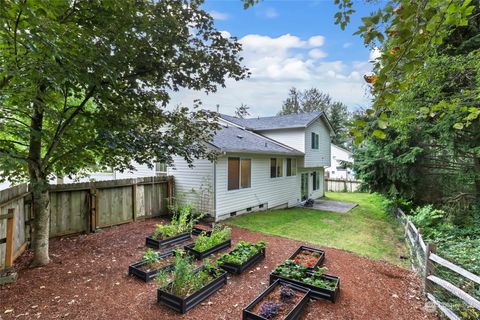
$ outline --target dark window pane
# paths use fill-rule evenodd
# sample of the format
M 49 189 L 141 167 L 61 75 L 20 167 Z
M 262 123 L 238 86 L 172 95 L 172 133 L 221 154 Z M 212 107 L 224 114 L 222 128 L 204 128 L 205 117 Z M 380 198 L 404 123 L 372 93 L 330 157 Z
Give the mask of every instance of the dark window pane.
M 241 188 L 249 188 L 251 185 L 251 160 L 249 159 L 242 159 L 241 162 Z
M 311 148 L 314 149 L 315 149 L 315 134 L 313 131 L 311 134 Z
M 240 162 L 239 158 L 228 158 L 228 190 L 232 190 L 239 189 L 239 176 Z
M 275 158 L 271 158 L 271 178 L 275 178 L 276 176 L 276 160 Z
M 295 176 L 297 172 L 297 159 L 292 159 L 292 167 L 291 172 L 292 174 L 290 175 Z
M 313 182 L 313 190 L 317 190 L 318 186 L 317 185 L 317 181 L 316 176 L 317 176 L 316 172 L 313 172 L 313 180 L 312 178 Z
M 315 143 L 315 149 L 319 149 L 319 136 L 318 134 L 314 135 L 316 136 Z
M 287 165 L 286 169 L 287 173 L 286 174 L 287 176 L 291 176 L 292 174 L 292 159 L 288 158 L 287 159 Z
M 277 177 L 282 177 L 283 175 L 283 159 L 277 159 Z

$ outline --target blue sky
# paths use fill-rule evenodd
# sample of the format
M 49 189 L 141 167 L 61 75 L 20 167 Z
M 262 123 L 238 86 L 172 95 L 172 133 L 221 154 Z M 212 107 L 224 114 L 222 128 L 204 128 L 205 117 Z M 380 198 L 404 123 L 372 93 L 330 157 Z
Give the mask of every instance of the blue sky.
M 332 0 L 303 1 L 301 0 L 265 1 L 245 11 L 240 0 L 206 0 L 204 7 L 214 18 L 217 29 L 223 31 L 226 36 L 236 36 L 243 45 L 244 65 L 248 67 L 252 73 L 251 78 L 238 82 L 227 80 L 227 88 L 222 88 L 216 93 L 208 95 L 198 92 L 183 90 L 173 95 L 172 104 L 192 105 L 193 99 L 200 98 L 206 108 L 214 110 L 219 103 L 221 112 L 231 114 L 242 102 L 250 107 L 251 116 L 275 115 L 281 108 L 282 102 L 287 96 L 289 88 L 294 87 L 301 89 L 316 87 L 348 105 L 351 110 L 369 105 L 368 88 L 363 79 L 363 75 L 371 69 L 369 61 L 376 53 L 364 47 L 362 39 L 353 35 L 360 23 L 360 18 L 375 10 L 375 6 L 371 4 L 355 3 L 356 12 L 352 18 L 352 22 L 344 32 L 334 22 L 334 15 L 337 9 Z

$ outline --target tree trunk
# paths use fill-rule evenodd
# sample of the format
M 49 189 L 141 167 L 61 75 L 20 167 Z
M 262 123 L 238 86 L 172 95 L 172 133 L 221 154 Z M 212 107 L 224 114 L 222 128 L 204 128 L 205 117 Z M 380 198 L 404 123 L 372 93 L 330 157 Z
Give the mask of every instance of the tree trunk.
M 34 217 L 32 247 L 33 245 L 34 257 L 31 266 L 42 266 L 49 263 L 48 244 L 49 246 L 49 222 L 50 218 L 49 207 L 49 183 L 47 178 L 48 174 L 45 171 L 42 161 L 42 136 L 44 112 L 44 108 L 43 95 L 47 89 L 42 84 L 38 88 L 37 96 L 33 103 L 30 131 L 28 166 L 30 180 L 33 199 L 33 211 Z
M 49 204 L 48 179 L 41 179 L 35 183 L 32 183 L 33 207 L 34 220 L 33 229 L 33 248 L 34 256 L 31 265 L 34 266 L 42 266 L 49 263 L 49 229 L 50 219 Z

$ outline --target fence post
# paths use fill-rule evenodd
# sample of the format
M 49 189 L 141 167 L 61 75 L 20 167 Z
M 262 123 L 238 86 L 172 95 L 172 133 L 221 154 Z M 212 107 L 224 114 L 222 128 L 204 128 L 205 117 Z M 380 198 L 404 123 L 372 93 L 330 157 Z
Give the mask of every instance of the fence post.
M 96 192 L 96 188 L 91 186 L 90 191 L 90 213 L 89 220 L 88 233 L 93 232 L 95 232 L 96 228 L 97 214 L 97 201 L 96 196 L 97 198 Z
M 136 221 L 137 219 L 137 214 L 136 210 L 137 206 L 137 183 L 136 181 L 133 185 L 132 183 L 132 211 L 133 221 Z M 153 190 L 152 191 L 153 193 Z
M 15 217 L 15 208 L 10 208 L 12 209 L 8 209 L 7 218 L 6 239 L 5 263 L 5 268 L 10 268 L 13 266 L 13 262 L 14 240 L 14 227 L 15 227 L 14 223 Z
M 432 253 L 436 253 L 436 245 L 430 242 L 429 242 L 426 247 L 425 258 L 425 262 L 424 279 L 423 283 L 424 287 L 424 291 L 425 295 L 429 293 L 429 289 L 428 282 L 429 282 L 428 277 L 429 276 L 434 274 L 433 265 L 433 264 L 430 260 L 430 254 Z

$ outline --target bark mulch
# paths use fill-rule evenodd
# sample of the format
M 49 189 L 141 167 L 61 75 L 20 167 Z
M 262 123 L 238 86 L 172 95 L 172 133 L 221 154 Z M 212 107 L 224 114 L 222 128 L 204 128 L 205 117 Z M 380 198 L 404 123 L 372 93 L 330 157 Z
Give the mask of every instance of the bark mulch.
M 26 252 L 15 262 L 19 278 L 17 283 L 0 287 L 0 319 L 168 319 L 241 319 L 241 310 L 268 286 L 268 275 L 275 266 L 289 257 L 298 246 L 306 243 L 252 232 L 239 228 L 232 228 L 232 238 L 234 242 L 241 240 L 252 241 L 265 240 L 267 244 L 267 257 L 250 272 L 237 276 L 230 276 L 226 286 L 184 316 L 156 303 L 156 286 L 153 281 L 147 284 L 127 275 L 128 265 L 140 259 L 145 249 L 145 236 L 149 234 L 158 220 L 148 220 L 110 228 L 91 235 L 81 235 L 52 239 L 50 246 L 51 263 L 45 267 L 29 269 L 27 265 L 32 253 Z M 420 292 L 420 281 L 413 272 L 384 262 L 370 260 L 345 251 L 324 247 L 326 254 L 325 264 L 331 274 L 341 276 L 341 292 L 335 304 L 325 301 L 310 301 L 302 319 L 360 319 L 364 320 L 373 319 L 437 319 L 434 315 L 427 313 L 424 309 L 425 302 Z

